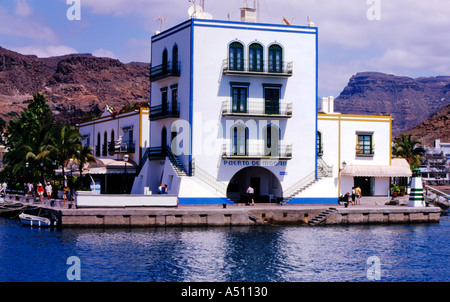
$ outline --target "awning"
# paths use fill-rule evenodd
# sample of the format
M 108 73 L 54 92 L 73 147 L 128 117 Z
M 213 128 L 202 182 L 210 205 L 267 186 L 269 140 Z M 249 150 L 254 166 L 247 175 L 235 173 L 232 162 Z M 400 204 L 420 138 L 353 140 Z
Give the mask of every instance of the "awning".
M 130 160 L 126 162 L 122 160 L 110 159 L 100 159 L 96 158 L 97 162 L 84 167 L 83 170 L 83 174 L 121 174 L 125 173 L 125 164 L 126 166 L 126 172 L 131 174 L 136 172 L 136 166 L 137 166 L 134 162 Z M 79 176 L 78 164 L 73 164 L 72 169 L 72 176 Z M 71 169 L 70 165 L 65 167 L 65 175 L 71 175 Z M 62 175 L 62 169 L 58 169 L 54 171 L 58 175 Z
M 122 160 L 108 159 L 97 159 L 97 162 L 90 165 L 87 170 L 87 173 L 94 174 L 121 174 L 125 173 L 125 165 L 126 167 L 126 173 L 136 173 L 136 164 L 130 160 L 126 162 Z
M 405 159 L 392 159 L 391 165 L 347 165 L 341 172 L 341 176 L 360 177 L 411 177 L 412 173 L 409 165 Z

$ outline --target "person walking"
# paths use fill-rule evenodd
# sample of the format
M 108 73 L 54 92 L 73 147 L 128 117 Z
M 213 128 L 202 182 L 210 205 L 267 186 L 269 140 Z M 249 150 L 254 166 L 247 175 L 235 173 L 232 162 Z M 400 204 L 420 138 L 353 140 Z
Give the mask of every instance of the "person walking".
M 48 182 L 45 188 L 46 193 L 47 195 L 47 197 L 50 201 L 52 194 L 52 187 L 50 182 Z
M 40 202 L 44 201 L 43 200 L 44 189 L 42 184 L 39 182 L 37 186 L 37 191 Z
M 249 204 L 251 199 L 251 203 L 253 207 L 254 205 L 254 189 L 249 185 L 246 192 L 248 196 L 248 200 L 247 204 Z

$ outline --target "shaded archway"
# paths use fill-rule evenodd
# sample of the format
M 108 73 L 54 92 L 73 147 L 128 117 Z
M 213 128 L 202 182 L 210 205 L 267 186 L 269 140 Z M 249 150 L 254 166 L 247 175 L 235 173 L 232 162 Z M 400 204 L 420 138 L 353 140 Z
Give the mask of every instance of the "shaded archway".
M 227 190 L 227 198 L 235 202 L 247 202 L 247 196 L 246 191 L 249 185 L 253 187 L 255 195 L 255 203 L 264 203 L 275 202 L 283 197 L 283 192 L 281 184 L 276 175 L 266 168 L 258 167 L 248 167 L 240 170 L 233 176 L 228 185 Z

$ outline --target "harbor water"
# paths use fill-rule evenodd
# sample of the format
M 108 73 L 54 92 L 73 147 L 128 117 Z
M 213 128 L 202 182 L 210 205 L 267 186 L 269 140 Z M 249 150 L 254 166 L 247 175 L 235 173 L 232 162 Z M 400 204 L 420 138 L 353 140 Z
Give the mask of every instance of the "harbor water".
M 52 229 L 23 227 L 18 220 L 0 219 L 0 282 L 6 282 L 142 282 L 251 282 L 354 281 L 358 282 L 373 281 L 389 282 L 396 281 L 435 282 L 450 281 L 450 216 L 442 216 L 439 224 L 326 226 L 320 227 L 301 226 L 297 227 L 254 227 L 105 229 Z

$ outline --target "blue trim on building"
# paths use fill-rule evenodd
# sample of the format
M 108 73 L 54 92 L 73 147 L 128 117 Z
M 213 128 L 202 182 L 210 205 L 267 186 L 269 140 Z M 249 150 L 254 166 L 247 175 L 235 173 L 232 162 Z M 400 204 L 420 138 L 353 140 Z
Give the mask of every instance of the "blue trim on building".
M 191 165 L 193 157 L 193 143 L 192 145 L 193 139 L 193 99 L 194 71 L 194 19 L 191 19 L 190 21 L 191 26 L 190 41 L 190 86 L 189 99 L 190 97 L 189 114 L 190 136 L 189 149 L 190 147 L 189 156 L 189 166 Z M 189 170 L 189 175 L 191 172 L 189 168 Z
M 338 205 L 338 198 L 330 197 L 306 197 L 304 198 L 293 198 L 286 203 L 292 205 L 296 204 L 301 205 Z
M 179 197 L 178 200 L 178 204 L 181 205 L 213 205 L 230 204 L 234 204 L 229 199 L 225 198 L 215 197 L 217 198 L 211 197 L 211 198 L 191 197 Z
M 318 91 L 319 72 L 318 65 L 319 67 L 318 56 L 319 56 L 318 51 L 319 51 L 318 46 L 318 29 L 316 29 L 316 57 L 316 110 L 315 133 L 314 138 L 315 136 L 315 145 L 314 143 L 315 149 L 315 177 L 317 180 L 318 176 L 318 169 L 317 165 L 318 161 L 317 138 L 318 126 L 318 104 L 319 100 Z

